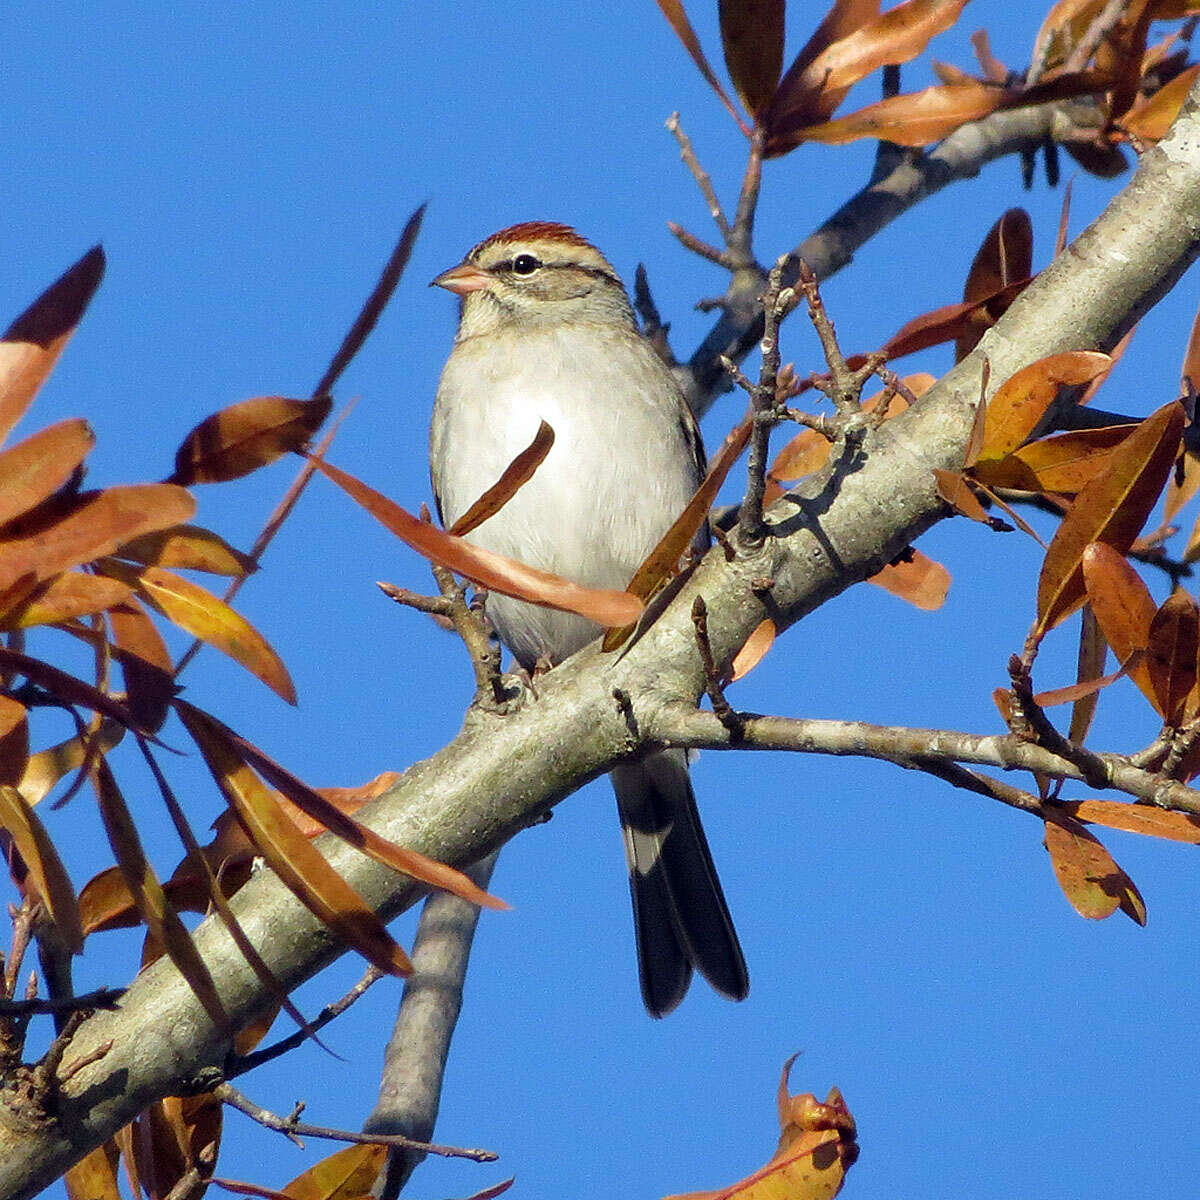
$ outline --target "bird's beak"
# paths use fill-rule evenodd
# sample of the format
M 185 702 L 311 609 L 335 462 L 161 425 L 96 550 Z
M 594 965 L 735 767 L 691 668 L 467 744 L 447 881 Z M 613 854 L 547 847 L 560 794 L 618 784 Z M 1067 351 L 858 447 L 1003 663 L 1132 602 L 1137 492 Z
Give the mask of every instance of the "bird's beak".
M 461 296 L 488 288 L 493 284 L 493 278 L 490 273 L 470 263 L 462 263 L 442 273 L 431 281 L 431 286 L 440 286 Z

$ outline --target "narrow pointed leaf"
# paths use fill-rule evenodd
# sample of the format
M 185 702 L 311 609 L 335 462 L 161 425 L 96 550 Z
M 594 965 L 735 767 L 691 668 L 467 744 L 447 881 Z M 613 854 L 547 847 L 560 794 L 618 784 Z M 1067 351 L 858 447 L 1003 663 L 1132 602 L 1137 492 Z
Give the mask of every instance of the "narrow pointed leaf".
M 1102 800 L 1084 800 L 1071 802 L 1060 802 L 1060 806 L 1078 820 L 1128 832 L 1196 845 L 1200 845 L 1200 815 L 1166 810 L 1148 805 Z
M 906 323 L 880 348 L 890 360 L 962 337 L 976 325 L 993 324 L 1007 309 L 1013 300 L 1033 280 L 1025 279 L 1011 284 L 997 293 L 978 301 L 962 302 L 941 307 L 921 315 Z
M 420 554 L 443 565 L 475 583 L 514 598 L 547 607 L 576 612 L 607 628 L 635 621 L 643 609 L 640 600 L 626 592 L 586 588 L 546 572 L 470 544 L 416 518 L 387 497 L 331 464 L 311 458 L 317 469 L 339 486 L 385 527 Z
M 49 691 L 65 704 L 83 706 L 110 718 L 129 728 L 139 728 L 136 719 L 127 707 L 91 685 L 43 661 L 0 645 L 0 668 L 23 675 Z
M 44 826 L 16 788 L 3 783 L 0 787 L 0 825 L 9 833 L 29 872 L 28 879 L 67 948 L 76 955 L 82 951 L 83 935 L 75 892 L 65 868 Z
M 743 106 L 757 120 L 761 118 L 772 101 L 782 68 L 784 37 L 785 0 L 719 0 L 720 29 L 726 66 Z
M 1019 447 L 1005 457 L 976 463 L 972 470 L 972 476 L 991 487 L 1074 496 L 1109 465 L 1111 454 L 1137 426 L 1132 424 L 1069 431 L 1043 438 Z
M 208 417 L 187 435 L 176 454 L 175 469 L 170 482 L 185 485 L 227 481 L 240 478 L 274 461 L 286 453 L 301 451 L 329 414 L 333 401 L 327 396 L 304 400 L 275 396 L 261 396 L 234 404 Z
M 266 640 L 244 617 L 204 588 L 188 580 L 157 567 L 134 568 L 107 558 L 99 565 L 99 569 L 131 586 L 145 603 L 182 629 L 224 653 L 252 673 L 289 704 L 296 704 L 295 688 L 282 661 Z
M 1032 273 L 1032 224 L 1027 212 L 1020 208 L 1013 208 L 1006 211 L 990 230 L 975 257 L 964 286 L 963 301 L 979 303 L 1011 284 L 1029 277 Z M 987 326 L 980 321 L 956 340 L 955 361 L 961 361 L 976 345 Z
M 19 420 L 53 367 L 82 316 L 103 275 L 105 263 L 103 251 L 98 245 L 86 254 L 14 321 L 0 340 L 0 443 L 4 440 Z
M 0 784 L 17 785 L 28 767 L 29 755 L 28 713 L 25 706 L 8 696 L 0 694 Z
M 384 972 L 401 976 L 411 973 L 411 963 L 375 913 L 286 816 L 267 787 L 255 775 L 219 724 L 190 705 L 177 703 L 177 709 L 222 792 L 266 862 L 298 899 L 339 937 Z
M 703 53 L 698 39 L 682 4 L 681 0 L 656 0 L 657 4 L 703 77 L 709 84 L 725 107 L 744 130 L 743 123 L 727 94 L 721 85 Z
M 56 623 L 103 611 L 126 600 L 131 594 L 131 588 L 118 581 L 80 572 L 64 572 L 39 587 L 19 605 L 0 617 L 0 630 L 9 630 Z
M 1040 635 L 1074 611 L 1084 596 L 1083 555 L 1090 543 L 1101 542 L 1122 553 L 1132 545 L 1164 487 L 1179 447 L 1185 419 L 1182 407 L 1173 401 L 1143 421 L 1113 454 L 1108 468 L 1082 490 L 1064 517 L 1046 555 L 1039 580 L 1036 633 Z M 1104 620 L 1097 605 L 1097 618 Z
M 1146 585 L 1121 553 L 1102 543 L 1096 543 L 1087 547 L 1083 557 L 1083 573 L 1088 600 L 1106 640 L 1120 661 L 1124 662 L 1137 652 L 1146 652 L 1157 607 Z M 1132 680 L 1161 715 L 1156 691 L 1151 680 L 1148 663 L 1143 660 L 1128 671 Z
M 89 736 L 85 734 L 73 737 L 31 756 L 17 787 L 26 801 L 31 806 L 41 802 L 60 780 L 83 765 Z M 125 731 L 123 726 L 115 721 L 105 720 L 97 734 L 99 754 L 105 754 L 121 741 Z
M 730 665 L 728 682 L 735 682 L 744 677 L 755 667 L 770 650 L 776 638 L 776 626 L 770 618 L 761 621 L 735 656 Z
M 498 481 L 486 490 L 453 525 L 448 532 L 462 538 L 498 512 L 534 474 L 553 446 L 555 436 L 552 427 L 542 420 L 533 440 L 527 448 L 519 453 L 502 473 Z
M 0 453 L 0 526 L 43 502 L 68 480 L 95 444 L 95 435 L 83 419 L 70 419 L 48 427 Z
M 114 654 L 121 666 L 127 696 L 126 705 L 147 730 L 156 731 L 162 726 L 170 701 L 177 692 L 172 661 L 164 640 L 152 621 L 135 599 L 130 599 L 108 611 L 108 620 L 114 645 Z
M 1145 142 L 1157 142 L 1163 138 L 1178 114 L 1194 82 L 1200 74 L 1200 64 L 1195 64 L 1186 69 L 1152 95 L 1136 104 L 1120 119 L 1119 124 L 1129 133 Z
M 1080 684 L 1102 679 L 1107 658 L 1108 644 L 1091 605 L 1087 604 L 1083 607 L 1077 663 L 1077 680 Z M 1074 700 L 1068 736 L 1068 740 L 1077 745 L 1083 745 L 1095 714 L 1099 698 L 1098 691 L 1090 695 Z
M 68 1200 L 122 1200 L 116 1173 L 118 1153 L 112 1141 L 94 1149 L 68 1169 L 62 1177 Z
M 6 587 L 26 573 L 33 572 L 38 579 L 47 579 L 58 573 L 111 553 L 122 543 L 140 534 L 176 525 L 190 518 L 195 510 L 195 500 L 183 489 L 166 483 L 115 487 L 80 496 L 70 509 L 46 528 L 25 532 L 10 540 L 0 540 L 0 587 Z
M 962 473 L 944 470 L 935 468 L 933 472 L 938 492 L 942 499 L 956 512 L 970 519 L 986 525 L 992 525 L 993 520 L 968 484 L 966 479 Z
M 1070 903 L 1084 917 L 1098 920 L 1111 916 L 1119 907 L 1139 925 L 1145 925 L 1146 912 L 1144 903 L 1131 879 L 1115 862 L 1100 841 L 1080 823 L 1064 813 L 1055 813 L 1045 824 L 1046 846 L 1059 884 Z
M 379 1145 L 360 1144 L 343 1148 L 319 1162 L 288 1183 L 285 1188 L 286 1194 L 294 1200 L 358 1200 L 369 1195 L 387 1158 L 387 1147 Z
M 183 923 L 163 892 L 162 887 L 144 851 L 131 816 L 106 761 L 101 758 L 92 773 L 92 779 L 105 829 L 116 859 L 150 935 L 160 943 L 175 966 L 185 978 L 213 1023 L 221 1030 L 228 1031 L 228 1020 L 211 975 Z
M 196 570 L 228 577 L 243 578 L 258 569 L 252 558 L 231 547 L 221 536 L 199 526 L 184 524 L 135 538 L 120 545 L 115 552 L 117 556 L 152 566 L 174 569 Z

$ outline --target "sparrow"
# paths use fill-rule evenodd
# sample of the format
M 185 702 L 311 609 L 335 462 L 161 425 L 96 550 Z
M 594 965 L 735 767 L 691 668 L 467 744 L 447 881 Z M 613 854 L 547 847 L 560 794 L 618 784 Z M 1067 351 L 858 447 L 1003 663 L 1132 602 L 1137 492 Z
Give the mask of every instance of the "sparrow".
M 429 465 L 442 524 L 450 527 L 531 441 L 543 419 L 555 430 L 554 445 L 531 479 L 495 514 L 466 536 L 470 542 L 587 586 L 621 590 L 691 498 L 705 471 L 704 451 L 695 419 L 670 370 L 639 331 L 623 283 L 601 252 L 567 225 L 537 221 L 514 225 L 488 237 L 431 282 L 460 296 L 460 317 L 454 344 L 440 378 L 431 423 Z M 651 1016 L 663 1017 L 681 1003 L 696 969 L 720 994 L 738 1001 L 749 993 L 746 965 L 698 815 L 684 750 L 663 750 L 619 764 L 610 771 L 623 831 L 633 910 L 642 997 Z M 490 593 L 486 613 L 500 640 L 523 668 L 560 663 L 597 637 L 600 628 L 586 618 Z

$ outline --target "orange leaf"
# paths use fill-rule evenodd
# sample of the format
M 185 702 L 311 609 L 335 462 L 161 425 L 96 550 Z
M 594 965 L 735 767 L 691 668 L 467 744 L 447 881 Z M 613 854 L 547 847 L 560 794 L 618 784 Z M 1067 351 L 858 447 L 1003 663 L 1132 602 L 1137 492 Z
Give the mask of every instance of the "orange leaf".
M 196 502 L 185 489 L 168 484 L 146 484 L 114 487 L 98 492 L 81 494 L 71 507 L 46 527 L 20 533 L 9 540 L 0 540 L 0 588 L 8 586 L 26 573 L 33 572 L 38 579 L 47 579 L 60 572 L 111 553 L 122 543 L 141 534 L 176 525 L 192 516 Z
M 1123 553 L 1133 543 L 1166 482 L 1180 444 L 1185 418 L 1181 405 L 1172 401 L 1144 420 L 1112 454 L 1108 468 L 1084 487 L 1068 510 L 1048 550 L 1039 579 L 1036 633 L 1039 637 L 1072 612 L 1084 596 L 1083 553 L 1092 542 L 1102 542 Z
M 1151 628 L 1156 612 L 1156 606 L 1144 582 L 1120 552 L 1105 544 L 1095 543 L 1087 547 L 1083 556 L 1083 574 L 1088 600 L 1106 640 L 1120 661 L 1125 662 L 1133 655 L 1148 648 Z M 1144 659 L 1129 670 L 1130 677 L 1160 714 L 1156 691 L 1151 681 L 1149 667 Z
M 83 935 L 75 893 L 69 877 L 46 830 L 34 812 L 15 787 L 4 783 L 0 788 L 0 825 L 8 831 L 29 872 L 27 877 L 67 948 L 77 954 L 82 951 Z
M 105 754 L 121 741 L 125 728 L 117 722 L 105 720 L 96 734 L 89 731 L 66 740 L 31 756 L 18 784 L 18 788 L 26 802 L 32 806 L 40 802 L 66 774 L 78 770 L 83 764 L 88 743 L 95 737 L 100 755 Z
M 423 522 L 374 489 L 328 463 L 310 457 L 310 461 L 390 531 L 422 555 L 445 566 L 481 586 L 530 603 L 575 612 L 605 627 L 622 626 L 635 621 L 642 611 L 641 601 L 626 592 L 585 588 L 550 573 L 485 550 Z
M 91 775 L 106 833 L 124 878 L 150 934 L 165 950 L 172 962 L 186 980 L 213 1023 L 222 1031 L 228 1032 L 228 1020 L 210 972 L 174 908 L 164 894 L 162 887 L 144 851 L 133 821 L 106 760 L 100 758 Z
M 973 476 L 990 487 L 1059 494 L 1069 496 L 1075 495 L 1108 466 L 1113 450 L 1123 442 L 1137 426 L 1132 424 L 1070 431 L 1046 437 L 1019 447 L 1005 457 L 976 464 L 971 471 Z
M 552 427 L 542 419 L 533 440 L 527 448 L 519 453 L 502 473 L 498 481 L 486 490 L 463 514 L 447 532 L 462 538 L 498 512 L 534 474 L 553 446 L 555 437 Z
M 1006 211 L 990 230 L 974 259 L 964 286 L 963 301 L 978 304 L 1011 284 L 1027 278 L 1032 274 L 1032 225 L 1028 213 L 1020 208 L 1013 208 Z M 981 319 L 957 338 L 955 350 L 955 362 L 960 361 L 973 349 L 988 326 Z
M 1164 503 L 1163 519 L 1165 523 L 1171 522 L 1179 512 L 1195 495 L 1200 488 L 1200 459 L 1189 453 L 1185 453 L 1181 460 L 1183 469 L 1181 480 L 1177 472 L 1173 472 L 1168 486 Z
M 1116 863 L 1100 841 L 1077 821 L 1064 813 L 1054 812 L 1045 822 L 1045 843 L 1059 884 L 1070 903 L 1085 918 L 1100 920 L 1112 915 L 1118 907 L 1139 925 L 1145 925 L 1146 913 L 1144 902 L 1132 881 Z
M 180 628 L 223 652 L 248 670 L 289 704 L 297 703 L 294 686 L 283 662 L 259 632 L 231 607 L 197 584 L 157 567 L 134 568 L 111 559 L 107 559 L 98 565 L 101 571 L 131 586 L 143 601 Z
M 334 869 L 286 815 L 231 742 L 223 726 L 191 706 L 178 701 L 177 710 L 226 799 L 263 858 L 298 899 L 345 942 L 385 973 L 401 975 L 411 974 L 411 963 L 372 909 Z
M 0 340 L 0 443 L 4 440 L 22 416 L 38 390 L 53 368 L 62 350 L 81 318 L 103 275 L 105 263 L 103 251 L 98 245 L 86 254 L 40 296 L 11 325 Z
M 1081 701 L 1096 697 L 1099 692 L 1128 673 L 1131 666 L 1141 661 L 1144 656 L 1141 652 L 1136 652 L 1130 663 L 1123 664 L 1118 671 L 1102 677 L 1093 676 L 1060 688 L 1047 690 L 1036 694 L 1033 699 L 1040 708 L 1053 707 L 1064 703 Z
M 1119 124 L 1130 134 L 1146 142 L 1157 142 L 1163 138 L 1178 114 L 1194 82 L 1200 74 L 1200 64 L 1194 64 L 1183 71 L 1153 95 L 1137 103 L 1120 119 Z
M 988 402 L 983 445 L 978 459 L 979 463 L 1002 459 L 1023 444 L 1031 435 L 1058 393 L 1060 387 L 1086 383 L 1106 369 L 1112 361 L 1107 354 L 1088 351 L 1072 351 L 1045 357 L 1018 371 L 1001 385 Z
M 698 39 L 680 0 L 655 0 L 661 10 L 703 77 L 709 84 L 743 131 L 746 132 L 744 124 L 708 62 L 702 50 Z
M 1014 298 L 1033 280 L 1025 279 L 1008 285 L 1000 291 L 981 300 L 947 305 L 918 316 L 905 324 L 881 348 L 890 360 L 963 336 L 977 324 L 993 324 L 1007 309 Z M 855 367 L 864 361 L 859 359 Z
M 131 589 L 125 584 L 99 576 L 77 572 L 66 572 L 41 585 L 19 605 L 0 616 L 0 629 L 8 630 L 56 623 L 107 610 L 127 599 L 131 594 Z
M 63 1176 L 63 1182 L 69 1200 L 122 1200 L 116 1176 L 118 1153 L 112 1141 L 94 1149 L 68 1169 Z
M 968 484 L 967 480 L 962 473 L 934 468 L 933 472 L 940 497 L 956 512 L 973 520 L 992 527 L 994 519 L 990 516 Z
M 236 403 L 208 417 L 187 435 L 177 451 L 174 472 L 169 482 L 185 485 L 233 480 L 242 477 L 290 452 L 300 452 L 329 414 L 332 404 L 331 396 L 321 396 L 311 400 L 300 400 L 277 396 L 263 396 Z
M 1004 84 L 1008 78 L 1009 72 L 1003 63 L 998 60 L 992 52 L 987 32 L 981 29 L 971 35 L 970 40 L 978 62 L 985 78 L 991 83 Z
M 28 712 L 24 705 L 6 695 L 0 694 L 0 784 L 18 785 L 28 766 L 29 752 Z
M 1200 815 L 1164 810 L 1154 806 L 1102 800 L 1084 800 L 1071 802 L 1059 802 L 1059 806 L 1079 820 L 1123 831 L 1192 844 L 1200 845 Z
M 217 534 L 198 526 L 183 524 L 135 538 L 120 545 L 115 552 L 117 556 L 153 566 L 166 568 L 196 570 L 228 577 L 241 578 L 257 570 L 257 564 L 248 556 L 236 550 Z
M 95 444 L 95 436 L 85 420 L 72 419 L 58 423 L 40 431 L 0 454 L 0 526 L 40 504 L 69 479 Z
M 761 118 L 772 101 L 782 68 L 785 0 L 720 0 L 719 7 L 720 30 L 726 66 L 737 93 L 747 111 L 757 119 Z
M 795 129 L 777 144 L 788 149 L 803 142 L 814 142 L 832 145 L 844 144 L 864 138 L 876 138 L 909 147 L 920 147 L 942 139 L 963 125 L 988 115 L 1000 106 L 1004 96 L 1000 89 L 973 81 L 968 84 L 935 85 L 917 92 L 891 97 L 860 109 L 844 117 Z M 772 143 L 772 154 L 785 152 Z
M 286 1194 L 294 1200 L 359 1200 L 369 1194 L 387 1158 L 387 1148 L 379 1145 L 360 1144 L 343 1148 L 319 1162 L 288 1183 L 285 1188 Z
M 919 550 L 911 549 L 908 557 L 885 567 L 868 581 L 905 600 L 924 611 L 934 611 L 941 607 L 947 596 L 951 580 L 948 570 L 941 564 L 927 557 Z
M 762 660 L 772 647 L 776 636 L 776 626 L 770 618 L 764 620 L 755 628 L 734 657 L 730 666 L 728 682 L 734 682 L 744 677 Z
M 1150 679 L 1158 699 L 1158 708 L 1168 725 L 1177 726 L 1182 722 L 1185 701 L 1197 682 L 1197 652 L 1200 647 L 1200 612 L 1191 596 L 1183 589 L 1176 589 L 1157 611 L 1151 623 L 1147 656 Z

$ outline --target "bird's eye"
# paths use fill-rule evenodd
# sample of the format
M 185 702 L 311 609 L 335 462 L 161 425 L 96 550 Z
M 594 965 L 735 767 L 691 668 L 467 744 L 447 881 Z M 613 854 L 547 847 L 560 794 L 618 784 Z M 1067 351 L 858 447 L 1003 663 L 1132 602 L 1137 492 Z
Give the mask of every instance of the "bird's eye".
M 538 259 L 532 255 L 528 254 L 520 254 L 513 259 L 512 266 L 513 273 L 518 275 L 527 276 L 532 274 L 542 265 Z

